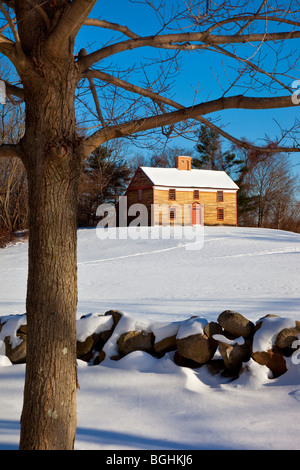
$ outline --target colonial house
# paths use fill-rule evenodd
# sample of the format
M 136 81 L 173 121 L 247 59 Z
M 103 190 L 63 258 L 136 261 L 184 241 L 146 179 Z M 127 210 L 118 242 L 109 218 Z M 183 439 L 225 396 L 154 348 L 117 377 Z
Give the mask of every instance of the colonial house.
M 237 192 L 239 188 L 229 176 L 223 171 L 191 169 L 191 157 L 178 155 L 175 159 L 175 168 L 139 167 L 134 176 L 126 192 L 128 209 L 132 206 L 138 204 L 147 208 L 148 219 L 146 225 L 160 225 L 164 224 L 195 225 L 199 224 L 210 225 L 237 225 Z M 129 221 L 136 217 L 132 212 Z

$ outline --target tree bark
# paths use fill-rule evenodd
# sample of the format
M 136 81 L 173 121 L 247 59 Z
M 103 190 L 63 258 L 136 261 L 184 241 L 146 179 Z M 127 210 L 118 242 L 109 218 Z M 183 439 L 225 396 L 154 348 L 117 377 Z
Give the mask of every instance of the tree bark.
M 58 57 L 45 61 L 35 59 L 35 77 L 29 75 L 23 77 L 24 95 L 26 106 L 26 132 L 21 144 L 22 157 L 27 171 L 29 190 L 29 265 L 26 307 L 28 328 L 26 368 L 23 409 L 21 419 L 20 450 L 73 450 L 76 428 L 76 392 L 77 388 L 76 349 L 77 265 L 76 257 L 77 245 L 76 240 L 78 199 L 77 195 L 79 173 L 81 165 L 80 144 L 75 128 L 74 95 L 78 77 L 72 54 L 61 61 Z

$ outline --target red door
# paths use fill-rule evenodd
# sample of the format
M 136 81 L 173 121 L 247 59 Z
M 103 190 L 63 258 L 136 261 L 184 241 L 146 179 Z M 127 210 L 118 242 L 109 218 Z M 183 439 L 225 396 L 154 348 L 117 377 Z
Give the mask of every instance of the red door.
M 202 205 L 196 202 L 192 205 L 192 225 L 200 225 L 202 222 Z

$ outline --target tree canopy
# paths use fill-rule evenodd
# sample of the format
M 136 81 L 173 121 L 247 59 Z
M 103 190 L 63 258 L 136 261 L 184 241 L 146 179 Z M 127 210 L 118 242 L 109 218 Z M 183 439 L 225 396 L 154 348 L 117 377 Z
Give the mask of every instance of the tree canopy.
M 136 32 L 126 25 L 103 18 L 101 4 L 95 0 L 51 1 L 26 0 L 25 2 L 0 2 L 3 23 L 0 39 L 0 52 L 8 57 L 18 72 L 30 67 L 30 56 L 37 38 L 32 27 L 30 34 L 25 34 L 29 23 L 43 28 L 45 49 L 56 51 L 58 57 L 62 45 L 69 41 L 73 48 L 80 29 L 89 38 L 92 30 L 96 39 L 84 53 L 74 53 L 78 71 L 77 80 L 77 99 L 89 114 L 84 125 L 92 121 L 98 128 L 85 139 L 82 151 L 87 155 L 104 142 L 114 138 L 134 136 L 159 128 L 159 134 L 172 137 L 190 129 L 194 121 L 199 121 L 235 143 L 248 148 L 258 145 L 243 141 L 242 136 L 229 135 L 223 127 L 213 122 L 213 114 L 229 109 L 278 109 L 295 106 L 298 102 L 296 94 L 298 59 L 295 40 L 299 39 L 299 1 L 261 1 L 227 0 L 223 2 L 201 1 L 159 1 L 155 0 L 116 2 L 125 14 L 129 7 L 144 7 L 139 9 L 144 15 L 137 21 Z M 213 100 L 205 92 L 195 93 L 194 101 L 187 105 L 179 102 L 173 98 L 173 88 L 181 69 L 183 57 L 191 53 L 206 67 L 210 67 L 209 58 L 217 55 L 224 69 L 222 76 L 216 70 L 218 86 Z M 297 121 L 291 130 L 278 120 L 280 133 L 273 145 L 283 151 L 298 151 L 297 134 L 300 125 Z M 13 84 L 6 82 L 8 95 L 24 98 L 22 79 Z M 185 85 L 197 88 L 199 80 L 190 69 L 190 83 Z M 13 148 L 1 146 L 1 154 L 18 153 L 18 147 Z M 95 99 L 94 111 L 86 95 L 88 90 Z M 127 53 L 127 64 L 124 68 L 122 57 Z M 93 9 L 102 16 L 92 18 Z M 147 22 L 147 14 L 152 21 L 153 29 Z M 136 62 L 131 63 L 132 54 Z

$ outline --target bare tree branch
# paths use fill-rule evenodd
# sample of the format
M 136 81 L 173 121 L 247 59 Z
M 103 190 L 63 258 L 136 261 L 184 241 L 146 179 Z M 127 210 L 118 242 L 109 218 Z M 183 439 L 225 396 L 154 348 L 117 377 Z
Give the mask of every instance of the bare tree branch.
M 300 31 L 294 31 L 290 32 L 277 32 L 265 34 L 260 34 L 256 33 L 243 35 L 213 35 L 209 33 L 182 33 L 143 37 L 144 38 L 130 39 L 125 41 L 110 45 L 94 52 L 85 57 L 81 58 L 78 62 L 83 70 L 87 70 L 90 66 L 99 61 L 118 53 L 146 46 L 158 48 L 182 50 L 192 50 L 196 48 L 207 48 L 212 45 L 233 44 L 243 44 L 251 42 L 272 41 L 300 38 Z M 199 44 L 189 44 L 196 41 Z
M 69 38 L 75 39 L 78 32 L 86 19 L 88 15 L 92 10 L 97 1 L 98 0 L 74 0 L 64 14 L 58 24 L 53 33 L 49 36 L 48 43 L 53 47 L 59 47 L 63 43 L 69 42 Z
M 143 131 L 172 124 L 189 119 L 197 119 L 203 115 L 231 108 L 240 109 L 251 109 L 253 110 L 262 109 L 283 108 L 295 106 L 292 101 L 290 96 L 284 96 L 272 98 L 266 97 L 262 98 L 252 97 L 246 97 L 242 95 L 232 96 L 233 97 L 222 98 L 194 106 L 181 109 L 180 110 L 142 119 L 138 119 L 105 128 L 99 130 L 89 137 L 84 140 L 84 154 L 87 155 L 104 142 L 114 138 L 123 137 L 128 136 Z M 300 151 L 300 146 L 288 150 L 292 152 Z
M 89 79 L 96 78 L 112 84 L 139 95 L 147 97 L 153 100 L 154 102 L 163 103 L 176 109 L 180 110 L 184 109 L 184 106 L 166 97 L 164 97 L 159 94 L 135 85 L 118 78 L 97 70 L 91 70 L 82 75 Z M 248 142 L 238 139 L 231 135 L 202 116 L 198 116 L 194 119 L 214 130 L 231 142 L 242 148 L 254 150 L 262 150 L 262 147 L 255 146 Z M 276 147 L 276 151 L 285 152 L 291 152 L 296 150 L 290 147 Z M 263 147 L 263 151 L 270 153 L 274 152 L 274 149 Z
M 247 26 L 254 21 L 266 21 L 266 16 L 267 14 L 267 17 L 268 21 L 275 22 L 279 22 L 285 24 L 289 24 L 295 26 L 300 26 L 300 22 L 283 18 L 276 17 L 271 15 L 267 12 L 264 16 L 246 15 L 236 16 L 232 18 L 231 17 L 215 23 L 207 29 L 207 32 L 210 33 L 214 30 L 222 26 L 232 23 L 236 24 L 237 22 L 244 21 L 248 21 Z M 244 29 L 242 28 L 241 32 Z
M 32 0 L 27 0 L 30 5 L 34 8 L 36 8 L 39 13 L 45 22 L 47 27 L 47 30 L 50 31 L 51 26 L 51 22 L 47 14 L 43 8 L 39 5 L 38 5 Z
M 7 22 L 8 26 L 11 30 L 15 40 L 15 43 L 7 38 L 2 34 L 0 34 L 0 52 L 7 56 L 19 71 L 20 67 L 24 67 L 28 66 L 28 61 L 23 51 L 18 31 L 14 23 L 14 20 L 10 17 L 9 13 L 4 6 L 2 0 L 0 0 L 0 10 L 4 16 Z
M 237 61 L 245 63 L 251 69 L 256 71 L 269 77 L 271 80 L 276 82 L 288 91 L 291 91 L 291 88 L 287 86 L 282 82 L 275 77 L 275 75 L 266 71 L 252 62 L 248 59 L 245 59 L 237 55 L 225 50 L 225 49 L 220 47 L 216 45 L 212 46 L 220 53 L 237 60 Z
M 0 158 L 5 157 L 20 157 L 21 155 L 20 149 L 18 144 L 4 144 L 0 145 Z
M 15 43 L 6 37 L 2 34 L 0 34 L 0 53 L 1 53 L 7 57 L 14 63 L 16 62 L 16 50 Z
M 24 92 L 23 88 L 20 88 L 16 86 L 11 84 L 5 80 L 4 80 L 6 87 L 6 91 L 8 95 L 12 95 L 17 97 L 21 99 L 22 101 L 24 98 Z
M 139 38 L 140 36 L 130 30 L 127 26 L 123 26 L 119 24 L 115 23 L 113 23 L 103 20 L 89 18 L 85 20 L 83 24 L 87 26 L 95 26 L 104 28 L 109 29 L 120 32 L 126 36 L 130 38 L 135 39 Z
M 21 43 L 17 29 L 8 12 L 4 6 L 2 1 L 0 0 L 0 10 L 4 16 L 9 25 L 10 28 L 14 36 L 16 49 L 18 53 L 22 53 Z

